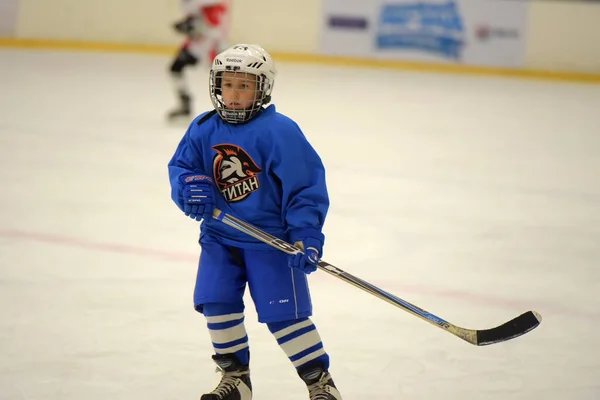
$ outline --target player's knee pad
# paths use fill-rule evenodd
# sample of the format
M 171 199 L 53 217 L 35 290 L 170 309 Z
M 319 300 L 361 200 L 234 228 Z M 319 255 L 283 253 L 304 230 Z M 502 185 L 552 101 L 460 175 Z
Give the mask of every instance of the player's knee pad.
M 234 303 L 207 303 L 202 305 L 202 313 L 207 317 L 219 316 L 232 314 L 236 314 L 243 313 L 244 309 L 244 305 L 242 301 Z
M 297 324 L 312 325 L 312 322 L 310 322 L 309 318 L 301 318 L 299 319 L 282 321 L 274 322 L 270 322 L 266 324 L 270 332 L 274 334 L 285 329 Z M 305 322 L 308 321 L 309 323 Z
M 182 48 L 175 59 L 172 63 L 170 67 L 170 71 L 174 74 L 178 74 L 182 72 L 185 67 L 189 65 L 193 65 L 197 64 L 198 60 L 195 56 L 190 53 L 186 48 Z

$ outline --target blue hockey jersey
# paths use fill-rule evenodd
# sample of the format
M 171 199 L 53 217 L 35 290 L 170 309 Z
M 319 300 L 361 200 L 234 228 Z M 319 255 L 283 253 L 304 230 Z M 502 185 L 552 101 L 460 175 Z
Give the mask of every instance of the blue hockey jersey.
M 190 125 L 168 165 L 173 201 L 183 210 L 182 185 L 179 178 L 182 174 L 197 173 L 213 177 L 215 186 L 215 206 L 276 236 L 292 243 L 309 236 L 322 238 L 321 232 L 329 206 L 324 167 L 321 160 L 296 123 L 289 118 L 277 112 L 273 104 L 246 123 L 238 125 L 226 123 L 216 114 L 205 113 L 197 117 Z M 201 240 L 207 234 L 226 244 L 246 248 L 262 247 L 266 245 L 212 218 L 201 221 Z

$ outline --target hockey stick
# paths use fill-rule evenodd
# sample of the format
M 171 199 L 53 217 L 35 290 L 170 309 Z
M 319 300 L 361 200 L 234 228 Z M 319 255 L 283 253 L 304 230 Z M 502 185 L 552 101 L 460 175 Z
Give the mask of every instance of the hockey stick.
M 517 317 L 497 327 L 483 330 L 477 330 L 462 328 L 452 324 L 437 316 L 391 294 L 320 259 L 318 268 L 366 292 L 432 324 L 474 345 L 481 346 L 506 341 L 525 334 L 539 325 L 542 318 L 540 314 L 534 311 L 528 311 Z M 213 217 L 231 227 L 284 252 L 291 255 L 301 252 L 298 248 L 259 229 L 250 224 L 217 209 L 213 209 Z

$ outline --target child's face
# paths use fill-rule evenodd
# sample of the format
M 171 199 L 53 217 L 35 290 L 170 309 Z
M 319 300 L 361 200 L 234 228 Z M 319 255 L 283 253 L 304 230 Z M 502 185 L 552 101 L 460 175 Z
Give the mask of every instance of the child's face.
M 244 73 L 228 72 L 224 72 L 222 78 L 221 84 L 222 98 L 225 105 L 228 109 L 237 110 L 242 110 L 251 109 L 255 103 L 258 95 L 257 90 L 256 75 Z

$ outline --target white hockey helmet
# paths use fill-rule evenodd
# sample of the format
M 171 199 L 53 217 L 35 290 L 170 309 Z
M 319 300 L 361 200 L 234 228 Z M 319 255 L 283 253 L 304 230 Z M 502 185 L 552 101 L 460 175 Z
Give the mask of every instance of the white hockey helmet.
M 274 62 L 268 52 L 258 45 L 250 44 L 239 44 L 232 46 L 216 56 L 211 67 L 209 83 L 211 102 L 222 119 L 230 123 L 243 123 L 248 121 L 262 110 L 262 106 L 270 102 L 276 74 Z M 223 100 L 221 86 L 223 72 L 231 72 L 256 81 L 257 84 L 253 104 L 250 108 L 241 110 L 228 109 Z

